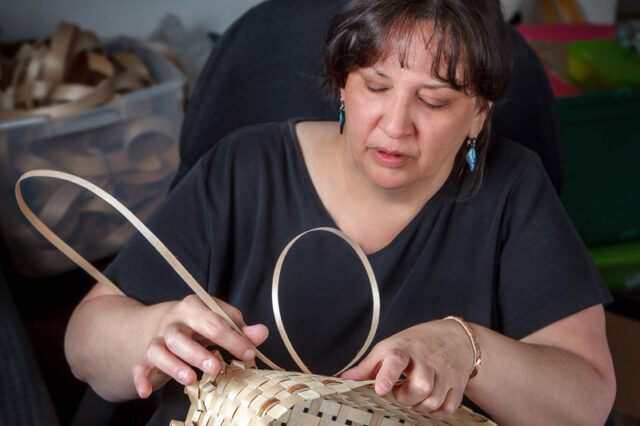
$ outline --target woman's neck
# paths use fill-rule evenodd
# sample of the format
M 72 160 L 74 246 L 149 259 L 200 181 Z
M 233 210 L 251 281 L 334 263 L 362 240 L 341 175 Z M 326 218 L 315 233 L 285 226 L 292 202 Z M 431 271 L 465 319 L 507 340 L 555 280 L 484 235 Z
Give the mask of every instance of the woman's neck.
M 400 188 L 386 189 L 374 182 L 362 166 L 354 161 L 353 156 L 349 154 L 348 147 L 343 135 L 337 135 L 332 144 L 335 151 L 335 163 L 340 169 L 335 171 L 338 178 L 346 195 L 353 199 L 359 200 L 359 204 L 376 208 L 406 211 L 413 212 L 414 217 L 422 208 L 438 191 L 446 181 L 447 176 L 437 176 L 428 181 L 417 181 Z
M 373 253 L 384 247 L 394 239 L 413 219 L 438 190 L 442 184 L 424 186 L 394 190 L 387 190 L 374 184 L 353 160 L 346 148 L 345 140 L 338 133 L 337 124 L 320 122 L 303 122 L 296 125 L 296 130 L 307 169 L 317 193 L 324 206 L 338 227 L 357 241 L 366 253 Z

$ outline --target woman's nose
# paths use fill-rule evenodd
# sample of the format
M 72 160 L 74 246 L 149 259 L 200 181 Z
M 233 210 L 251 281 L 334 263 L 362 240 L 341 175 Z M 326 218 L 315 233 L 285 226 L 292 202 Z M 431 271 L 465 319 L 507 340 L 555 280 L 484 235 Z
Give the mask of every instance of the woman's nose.
M 390 99 L 387 108 L 385 108 L 384 114 L 380 121 L 380 127 L 389 138 L 397 139 L 412 135 L 414 127 L 410 115 L 410 100 L 399 96 Z

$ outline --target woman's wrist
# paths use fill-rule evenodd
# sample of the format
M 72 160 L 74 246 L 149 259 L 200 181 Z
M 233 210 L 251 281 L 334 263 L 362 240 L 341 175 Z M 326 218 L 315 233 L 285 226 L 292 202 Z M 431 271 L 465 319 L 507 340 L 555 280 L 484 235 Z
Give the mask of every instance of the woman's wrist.
M 482 362 L 482 356 L 478 340 L 471 325 L 467 322 L 461 317 L 457 316 L 448 316 L 442 319 L 445 320 L 451 320 L 457 322 L 465 332 L 467 335 L 471 344 L 473 352 L 473 368 L 470 374 L 469 379 L 471 379 L 477 375 L 480 366 Z

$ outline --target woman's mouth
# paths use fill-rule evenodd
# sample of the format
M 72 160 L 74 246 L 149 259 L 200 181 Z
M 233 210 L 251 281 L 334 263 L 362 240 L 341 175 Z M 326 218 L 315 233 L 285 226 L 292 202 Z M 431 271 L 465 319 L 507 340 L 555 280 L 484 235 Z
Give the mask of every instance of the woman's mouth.
M 383 149 L 377 148 L 373 148 L 373 155 L 376 161 L 381 165 L 385 167 L 395 168 L 403 166 L 409 159 L 409 156 L 399 152 L 395 151 L 391 151 Z

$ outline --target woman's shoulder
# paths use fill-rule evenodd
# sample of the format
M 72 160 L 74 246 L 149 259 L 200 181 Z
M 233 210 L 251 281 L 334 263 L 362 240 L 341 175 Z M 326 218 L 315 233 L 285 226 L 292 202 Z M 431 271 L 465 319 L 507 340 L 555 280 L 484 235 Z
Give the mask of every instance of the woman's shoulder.
M 338 134 L 338 126 L 336 122 L 310 120 L 299 118 L 293 118 L 285 121 L 257 124 L 240 129 L 225 137 L 221 142 L 233 159 L 241 164 L 249 163 L 255 165 L 262 163 L 270 165 L 271 170 L 275 164 L 280 164 L 298 168 L 304 165 L 312 167 L 313 159 L 323 158 L 327 156 L 328 142 Z
M 291 134 L 292 125 L 289 121 L 275 122 L 269 122 L 250 125 L 234 130 L 213 144 L 201 160 L 210 167 L 214 164 L 227 163 L 231 162 L 235 165 L 256 164 L 261 160 L 272 161 L 276 158 L 281 157 L 291 145 L 290 140 L 295 136 Z
M 527 176 L 532 177 L 546 178 L 546 173 L 543 165 L 538 155 L 533 151 L 521 144 L 503 137 L 496 137 L 489 149 L 487 154 L 486 171 L 486 176 L 487 184 L 497 184 L 504 188 L 512 186 Z
M 281 141 L 290 137 L 290 130 L 291 125 L 290 120 L 286 121 L 277 121 L 254 124 L 234 130 L 230 133 L 220 140 L 219 144 L 226 145 L 227 149 L 232 148 L 247 148 L 253 146 L 258 146 L 278 140 Z
M 311 120 L 303 118 L 293 118 L 283 121 L 275 121 L 250 125 L 233 131 L 219 141 L 215 146 L 219 145 L 228 150 L 244 152 L 246 150 L 259 150 L 266 148 L 273 150 L 273 144 L 278 143 L 288 145 L 306 144 L 315 140 L 321 139 L 323 135 L 327 134 L 337 129 L 337 124 L 333 122 Z
M 339 136 L 338 123 L 334 121 L 325 121 L 304 120 L 295 122 L 293 131 L 298 144 L 307 166 L 313 177 L 314 171 L 314 167 L 325 167 L 317 164 L 318 160 L 327 160 L 329 152 L 329 148 L 335 148 L 336 137 Z
M 494 137 L 487 153 L 487 163 L 493 168 L 506 171 L 519 168 L 532 162 L 538 157 L 536 153 L 523 145 L 505 137 Z
M 542 188 L 550 193 L 555 191 L 539 157 L 535 152 L 516 142 L 505 138 L 494 138 L 488 152 L 480 186 L 470 198 L 463 198 L 476 208 L 479 204 L 492 211 L 496 208 L 505 208 L 508 201 L 513 199 L 512 194 L 517 193 L 521 196 L 533 196 Z M 467 179 L 464 184 L 469 184 Z
M 338 125 L 336 121 L 301 120 L 293 121 L 296 133 L 301 143 L 324 138 L 328 135 L 332 135 L 338 132 Z
M 277 182 L 282 185 L 283 180 L 304 178 L 305 174 L 304 161 L 304 154 L 296 133 L 297 123 L 301 123 L 300 119 L 291 119 L 286 121 L 259 123 L 235 130 L 216 143 L 199 161 L 199 168 L 206 179 L 218 181 L 233 181 L 235 186 L 245 188 L 244 184 L 251 186 L 258 182 Z M 307 123 L 314 123 L 305 121 L 303 126 L 306 130 Z

